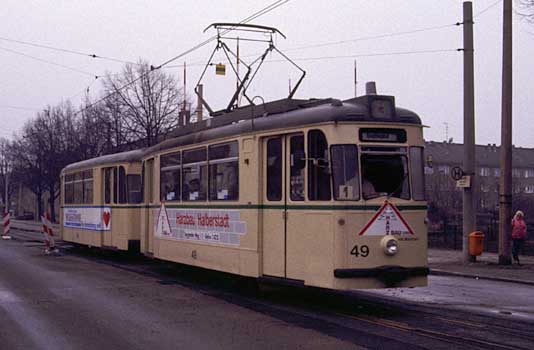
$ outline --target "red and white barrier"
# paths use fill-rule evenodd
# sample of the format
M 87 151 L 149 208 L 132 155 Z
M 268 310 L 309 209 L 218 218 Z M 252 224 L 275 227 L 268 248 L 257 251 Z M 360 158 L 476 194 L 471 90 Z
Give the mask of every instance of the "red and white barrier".
M 11 239 L 11 236 L 9 235 L 10 227 L 10 213 L 8 212 L 4 212 L 3 223 L 3 231 L 2 238 L 5 239 Z
M 46 254 L 50 254 L 52 252 L 58 252 L 58 250 L 55 245 L 55 241 L 54 236 L 52 224 L 50 220 L 50 216 L 47 211 L 47 213 L 43 216 L 41 216 L 41 219 L 43 227 L 43 232 L 45 243 L 45 252 Z

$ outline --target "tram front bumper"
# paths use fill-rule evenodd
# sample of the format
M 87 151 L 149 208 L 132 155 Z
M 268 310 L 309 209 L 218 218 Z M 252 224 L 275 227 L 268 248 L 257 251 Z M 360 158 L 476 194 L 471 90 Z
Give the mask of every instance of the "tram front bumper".
M 406 267 L 391 265 L 386 265 L 373 268 L 368 268 L 360 269 L 356 268 L 342 269 L 334 269 L 334 276 L 337 278 L 377 278 L 382 281 L 387 285 L 393 285 L 406 279 L 411 277 L 422 276 L 427 276 L 430 272 L 430 268 L 422 266 L 416 267 Z

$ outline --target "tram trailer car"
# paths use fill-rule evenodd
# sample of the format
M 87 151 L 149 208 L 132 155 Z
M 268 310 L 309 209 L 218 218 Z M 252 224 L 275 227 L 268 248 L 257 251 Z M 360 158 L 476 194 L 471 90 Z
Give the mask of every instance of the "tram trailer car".
M 140 219 L 142 202 L 141 173 L 142 166 L 141 162 L 142 150 L 136 150 L 98 157 L 69 165 L 62 170 L 61 177 L 62 186 L 61 227 L 62 240 L 82 245 L 120 250 L 139 251 L 141 231 L 140 226 Z
M 334 99 L 310 100 L 287 99 L 256 106 L 243 107 L 177 130 L 171 138 L 146 150 L 143 155 L 145 207 L 141 216 L 141 252 L 160 259 L 257 278 L 342 290 L 362 288 L 405 287 L 426 286 L 428 273 L 425 187 L 423 169 L 423 137 L 421 120 L 415 113 L 395 106 L 394 96 L 369 95 L 342 101 Z

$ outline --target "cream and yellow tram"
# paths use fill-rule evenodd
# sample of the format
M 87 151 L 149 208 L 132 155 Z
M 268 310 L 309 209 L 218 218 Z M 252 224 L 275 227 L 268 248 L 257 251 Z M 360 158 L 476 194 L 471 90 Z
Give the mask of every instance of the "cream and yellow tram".
M 62 189 L 61 224 L 61 236 L 64 241 L 90 246 L 123 250 L 139 250 L 140 237 L 141 233 L 140 224 L 140 216 L 142 203 L 141 164 L 142 150 L 135 150 L 121 153 L 103 156 L 71 164 L 64 168 L 61 175 Z
M 422 124 L 416 113 L 395 107 L 394 97 L 374 95 L 345 100 L 281 100 L 258 106 L 244 107 L 177 130 L 173 137 L 145 151 L 143 157 L 145 210 L 141 218 L 141 252 L 157 258 L 256 278 L 288 281 L 311 286 L 340 289 L 425 286 L 427 282 L 427 254 L 426 205 L 424 192 Z

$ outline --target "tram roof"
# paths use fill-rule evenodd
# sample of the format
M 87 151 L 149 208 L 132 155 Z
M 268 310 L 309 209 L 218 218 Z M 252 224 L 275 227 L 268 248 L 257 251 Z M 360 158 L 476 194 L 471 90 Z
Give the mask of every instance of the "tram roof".
M 376 95 L 368 95 L 342 101 L 337 99 L 284 99 L 260 105 L 251 105 L 238 108 L 229 113 L 221 112 L 214 113 L 211 118 L 176 129 L 162 142 L 145 150 L 145 155 L 147 155 L 178 146 L 184 146 L 220 138 L 236 136 L 247 133 L 266 131 L 286 127 L 295 127 L 327 122 L 384 122 L 421 125 L 421 120 L 417 114 L 409 110 L 396 107 L 392 96 Z M 391 101 L 393 106 L 393 113 L 388 119 L 372 117 L 371 106 L 372 101 L 379 99 Z
M 125 163 L 130 162 L 141 161 L 143 153 L 142 149 L 106 155 L 70 164 L 63 169 L 62 173 L 86 168 L 91 168 L 97 166 L 108 165 L 120 163 Z

